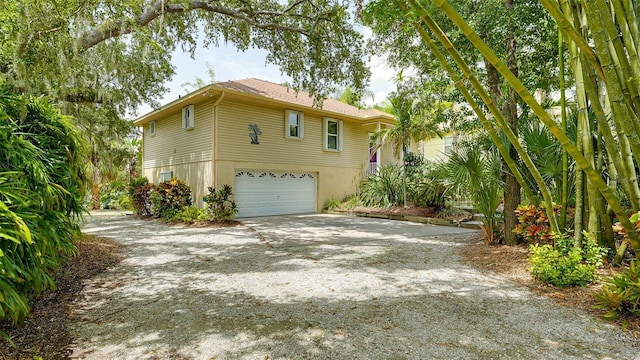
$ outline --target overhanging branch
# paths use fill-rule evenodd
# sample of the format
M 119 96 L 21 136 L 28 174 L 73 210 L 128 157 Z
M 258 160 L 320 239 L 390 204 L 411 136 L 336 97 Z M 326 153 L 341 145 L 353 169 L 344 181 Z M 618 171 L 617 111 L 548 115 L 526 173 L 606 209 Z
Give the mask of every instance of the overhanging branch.
M 137 28 L 144 27 L 164 13 L 184 13 L 196 10 L 202 10 L 241 20 L 256 28 L 267 30 L 278 30 L 308 35 L 307 29 L 301 27 L 289 26 L 274 21 L 260 21 L 261 17 L 275 18 L 280 17 L 292 17 L 305 18 L 311 21 L 328 20 L 327 13 L 321 13 L 311 17 L 291 12 L 296 7 L 307 0 L 298 1 L 282 11 L 264 11 L 256 10 L 249 6 L 234 9 L 225 7 L 214 6 L 211 1 L 191 1 L 187 3 L 171 4 L 166 1 L 158 0 L 152 5 L 143 10 L 139 15 L 134 18 L 109 22 L 99 27 L 86 31 L 78 39 L 78 49 L 82 52 L 108 39 L 133 32 Z

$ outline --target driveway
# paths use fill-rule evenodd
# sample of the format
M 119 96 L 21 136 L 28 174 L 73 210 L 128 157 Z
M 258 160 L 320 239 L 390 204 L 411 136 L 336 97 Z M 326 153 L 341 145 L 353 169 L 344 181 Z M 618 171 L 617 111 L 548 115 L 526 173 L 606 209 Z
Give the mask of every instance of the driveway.
M 614 327 L 577 310 L 561 307 L 503 278 L 484 274 L 460 263 L 457 249 L 477 235 L 470 230 L 385 220 L 324 215 L 244 219 L 245 225 L 231 228 L 195 228 L 173 227 L 125 216 L 95 216 L 85 227 L 85 232 L 113 238 L 129 246 L 127 259 L 87 285 L 82 297 L 74 307 L 77 342 L 72 357 L 95 359 L 503 359 L 640 359 L 637 341 Z

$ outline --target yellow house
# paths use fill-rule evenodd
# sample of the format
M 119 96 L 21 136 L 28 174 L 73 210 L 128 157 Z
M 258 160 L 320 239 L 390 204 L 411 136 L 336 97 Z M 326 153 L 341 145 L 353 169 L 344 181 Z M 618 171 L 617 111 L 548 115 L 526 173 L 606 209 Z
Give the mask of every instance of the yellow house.
M 303 91 L 298 92 L 286 86 L 251 78 L 217 83 L 199 89 L 136 119 L 134 124 L 143 128 L 143 173 L 151 182 L 156 183 L 173 178 L 183 179 L 192 189 L 192 197 L 196 206 L 203 206 L 202 197 L 208 193 L 207 186 L 219 188 L 226 184 L 233 186 L 235 199 L 239 210 L 238 217 L 243 217 L 318 212 L 327 200 L 354 193 L 363 176 L 387 162 L 395 161 L 386 148 L 370 154 L 369 134 L 385 126 L 393 126 L 394 117 L 378 110 L 365 110 L 331 99 L 325 100 L 320 108 L 314 106 L 313 98 Z
M 423 156 L 425 160 L 433 161 L 436 160 L 445 160 L 453 149 L 454 145 L 454 134 L 450 132 L 441 137 L 435 137 L 423 140 L 417 143 L 417 152 Z

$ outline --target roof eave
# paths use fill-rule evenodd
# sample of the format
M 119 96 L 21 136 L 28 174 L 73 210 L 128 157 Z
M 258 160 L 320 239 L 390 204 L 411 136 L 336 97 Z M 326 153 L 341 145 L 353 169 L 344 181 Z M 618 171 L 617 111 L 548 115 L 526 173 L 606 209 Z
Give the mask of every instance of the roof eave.
M 157 120 L 162 117 L 162 114 L 169 111 L 181 108 L 183 104 L 192 102 L 198 96 L 210 94 L 211 91 L 217 88 L 213 85 L 208 85 L 184 96 L 179 97 L 171 102 L 160 107 L 148 113 L 141 116 L 134 120 L 134 126 L 142 126 L 152 121 Z

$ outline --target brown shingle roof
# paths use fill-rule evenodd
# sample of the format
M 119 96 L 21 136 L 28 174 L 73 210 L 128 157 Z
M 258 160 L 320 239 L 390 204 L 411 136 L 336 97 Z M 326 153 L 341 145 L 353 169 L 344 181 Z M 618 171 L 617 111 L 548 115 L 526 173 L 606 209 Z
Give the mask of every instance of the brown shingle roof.
M 248 78 L 239 80 L 221 82 L 213 84 L 213 88 L 227 89 L 281 101 L 304 107 L 314 107 L 314 99 L 308 92 L 302 91 L 296 92 L 293 88 L 254 78 Z M 327 111 L 364 119 L 377 117 L 392 118 L 390 114 L 374 109 L 361 109 L 333 99 L 325 99 L 322 103 L 321 109 Z

